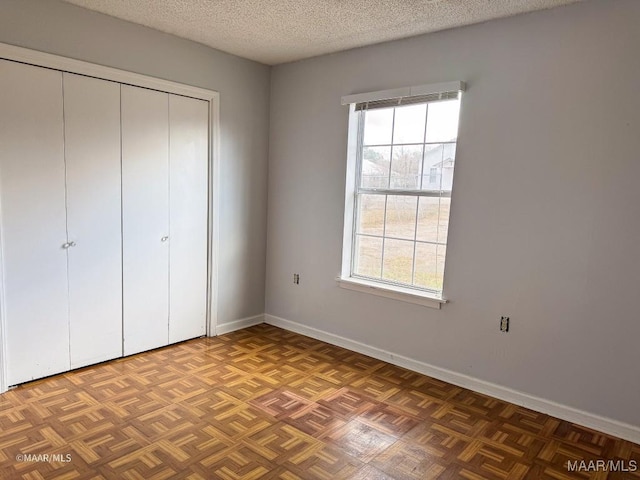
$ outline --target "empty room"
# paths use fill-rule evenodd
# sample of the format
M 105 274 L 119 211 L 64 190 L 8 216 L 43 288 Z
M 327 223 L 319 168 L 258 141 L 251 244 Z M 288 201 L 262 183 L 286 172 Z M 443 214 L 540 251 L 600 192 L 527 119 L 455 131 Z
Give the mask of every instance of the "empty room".
M 640 94 L 640 0 L 0 0 L 0 480 L 349 480 L 640 479 Z

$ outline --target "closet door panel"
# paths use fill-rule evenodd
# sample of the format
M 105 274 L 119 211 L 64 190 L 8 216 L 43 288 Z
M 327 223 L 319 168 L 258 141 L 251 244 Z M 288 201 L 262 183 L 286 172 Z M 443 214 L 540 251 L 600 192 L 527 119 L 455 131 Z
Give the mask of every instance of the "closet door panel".
M 67 253 L 63 246 L 66 242 L 65 171 L 63 148 L 63 121 L 62 76 L 61 72 L 0 60 L 0 195 L 2 250 L 4 268 L 3 277 L 6 323 L 6 351 L 8 386 L 69 370 L 69 330 L 67 276 Z
M 170 276 L 170 292 L 169 339 L 171 343 L 206 335 L 207 280 L 208 196 L 208 102 L 174 95 L 170 95 Z
M 122 178 L 123 272 L 124 354 L 129 355 L 168 344 L 169 274 L 169 251 L 167 238 L 169 234 L 169 158 L 168 94 L 136 87 L 123 85 L 121 93 L 122 107 Z
M 63 77 L 64 88 L 65 136 L 65 152 L 67 179 L 67 214 L 69 241 L 76 244 L 69 249 L 70 344 L 71 367 L 75 368 L 122 356 L 122 283 L 121 216 L 120 111 L 120 84 L 88 77 L 65 73 Z

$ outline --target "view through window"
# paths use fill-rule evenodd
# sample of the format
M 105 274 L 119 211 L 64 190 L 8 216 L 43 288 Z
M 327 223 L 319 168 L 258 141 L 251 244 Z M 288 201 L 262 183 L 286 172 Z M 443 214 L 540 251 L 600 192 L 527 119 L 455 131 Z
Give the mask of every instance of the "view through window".
M 411 97 L 399 100 L 371 102 L 356 105 L 359 121 L 355 216 L 351 272 L 352 276 L 385 283 L 411 287 L 440 294 L 442 291 L 458 126 L 460 102 L 459 93 L 431 96 L 427 98 Z

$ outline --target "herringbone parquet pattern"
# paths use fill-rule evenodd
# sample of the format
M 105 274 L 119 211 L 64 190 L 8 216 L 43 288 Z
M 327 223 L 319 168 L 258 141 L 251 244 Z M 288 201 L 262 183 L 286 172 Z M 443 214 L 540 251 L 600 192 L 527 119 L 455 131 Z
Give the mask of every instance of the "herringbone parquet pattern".
M 203 338 L 27 384 L 0 396 L 0 478 L 34 480 L 116 479 L 135 480 L 189 479 L 255 480 L 260 479 L 302 480 L 525 479 L 569 479 L 640 478 L 640 472 L 567 472 L 567 461 L 600 459 L 634 461 L 640 465 L 640 446 L 464 389 L 305 337 L 266 325 L 261 325 L 215 338 Z

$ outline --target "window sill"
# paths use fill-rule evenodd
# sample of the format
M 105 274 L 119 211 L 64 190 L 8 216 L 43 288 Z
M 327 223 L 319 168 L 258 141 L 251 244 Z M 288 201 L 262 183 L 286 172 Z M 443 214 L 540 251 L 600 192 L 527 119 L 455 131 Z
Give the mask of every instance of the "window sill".
M 366 293 L 433 308 L 440 309 L 442 304 L 447 303 L 447 300 L 441 298 L 433 294 L 418 292 L 408 288 L 384 285 L 362 279 L 337 277 L 336 280 L 339 287 L 360 292 Z

